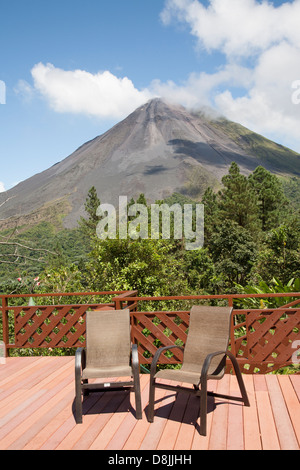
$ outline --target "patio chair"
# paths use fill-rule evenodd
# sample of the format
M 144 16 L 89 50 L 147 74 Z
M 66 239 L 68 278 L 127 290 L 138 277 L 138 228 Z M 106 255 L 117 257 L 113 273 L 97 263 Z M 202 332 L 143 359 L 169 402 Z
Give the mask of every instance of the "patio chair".
M 190 313 L 190 325 L 185 348 L 173 345 L 159 348 L 155 354 L 151 365 L 150 376 L 150 385 L 148 415 L 148 421 L 153 423 L 154 417 L 155 388 L 161 388 L 178 392 L 185 392 L 196 395 L 200 398 L 200 435 L 206 436 L 207 430 L 207 395 L 242 401 L 246 407 L 250 405 L 243 380 L 236 358 L 228 349 L 229 342 L 232 308 L 226 307 L 193 306 Z M 225 375 L 226 356 L 231 360 L 238 382 L 241 394 L 241 397 L 233 397 L 219 394 L 207 391 L 207 382 L 210 378 L 219 380 Z M 183 352 L 183 361 L 181 369 L 164 369 L 157 371 L 157 365 L 160 355 L 169 349 L 180 347 Z M 183 382 L 194 385 L 192 387 L 185 387 L 157 382 L 156 379 L 163 379 L 169 381 Z
M 76 395 L 75 399 L 76 417 L 76 423 L 82 423 L 82 397 L 94 391 L 99 391 L 134 390 L 135 394 L 136 414 L 137 419 L 142 419 L 138 354 L 136 345 L 131 346 L 130 333 L 130 313 L 128 308 L 123 310 L 104 310 L 87 312 L 86 323 L 86 348 L 77 348 L 75 356 L 75 381 Z M 131 380 L 123 382 L 119 381 L 110 381 L 107 379 L 115 377 L 131 377 Z M 102 383 L 89 383 L 89 379 L 102 379 Z

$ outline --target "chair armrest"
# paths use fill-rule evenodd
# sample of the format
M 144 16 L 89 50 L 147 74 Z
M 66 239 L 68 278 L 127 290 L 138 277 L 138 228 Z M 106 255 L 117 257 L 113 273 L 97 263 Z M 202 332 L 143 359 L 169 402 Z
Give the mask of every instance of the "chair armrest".
M 81 376 L 81 372 L 86 366 L 86 353 L 85 348 L 81 348 L 77 348 L 77 349 L 75 353 L 75 374 L 78 378 L 79 377 Z
M 183 351 L 184 349 L 183 347 L 175 345 L 169 345 L 171 346 L 167 346 L 159 348 L 156 352 L 153 358 L 151 365 L 150 373 L 151 377 L 154 377 L 156 370 L 157 363 L 160 356 L 165 350 L 168 350 L 172 349 L 177 348 Z
M 131 364 L 133 369 L 135 368 L 139 368 L 138 350 L 137 344 L 132 344 L 131 357 Z
M 205 378 L 207 377 L 208 370 L 211 362 L 214 357 L 220 355 L 225 355 L 232 354 L 228 352 L 230 351 L 225 350 L 227 351 L 219 351 L 212 353 L 208 354 L 206 357 L 202 367 L 200 381 L 202 377 Z

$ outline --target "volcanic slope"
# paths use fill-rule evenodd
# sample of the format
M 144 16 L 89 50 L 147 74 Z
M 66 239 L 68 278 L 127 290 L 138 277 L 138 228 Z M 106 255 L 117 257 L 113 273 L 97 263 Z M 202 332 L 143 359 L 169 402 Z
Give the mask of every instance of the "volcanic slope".
M 165 198 L 175 192 L 180 192 L 199 199 L 208 186 L 219 188 L 222 176 L 227 173 L 231 163 L 236 161 L 244 174 L 248 174 L 260 164 L 273 173 L 295 176 L 300 175 L 300 155 L 224 118 L 215 118 L 204 112 L 191 112 L 181 106 L 167 103 L 160 99 L 153 99 L 137 109 L 125 119 L 103 134 L 79 147 L 74 153 L 50 168 L 22 182 L 4 194 L 0 194 L 0 211 L 1 227 L 7 226 L 18 217 L 19 223 L 32 224 L 59 214 L 63 217 L 63 226 L 70 228 L 75 227 L 80 216 L 85 215 L 84 205 L 88 190 L 94 185 L 102 203 L 110 203 L 118 205 L 118 196 L 136 197 L 143 192 L 149 202 Z

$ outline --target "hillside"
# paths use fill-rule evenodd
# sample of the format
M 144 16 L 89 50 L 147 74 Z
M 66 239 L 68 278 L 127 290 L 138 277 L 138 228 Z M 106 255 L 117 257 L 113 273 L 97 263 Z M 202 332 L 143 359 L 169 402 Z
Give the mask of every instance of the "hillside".
M 300 177 L 300 161 L 299 154 L 258 134 L 253 132 L 241 125 L 225 119 L 225 118 L 210 122 L 218 129 L 221 130 L 247 153 L 248 153 L 260 159 L 266 168 L 275 173 L 279 173 L 294 175 Z
M 78 219 L 84 215 L 84 202 L 89 189 L 94 185 L 101 202 L 118 204 L 118 196 L 136 197 L 143 192 L 149 201 L 166 198 L 176 192 L 199 200 L 208 186 L 219 189 L 222 177 L 228 172 L 232 160 L 236 162 L 244 174 L 248 174 L 260 165 L 272 172 L 285 177 L 296 177 L 300 175 L 300 155 L 242 127 L 225 119 L 215 119 L 203 112 L 193 113 L 182 107 L 167 103 L 159 99 L 154 99 L 139 108 L 107 132 L 84 144 L 68 157 L 42 172 L 24 181 L 5 193 L 0 194 L 0 229 L 11 228 L 17 224 L 30 226 L 46 220 L 67 228 L 76 227 Z

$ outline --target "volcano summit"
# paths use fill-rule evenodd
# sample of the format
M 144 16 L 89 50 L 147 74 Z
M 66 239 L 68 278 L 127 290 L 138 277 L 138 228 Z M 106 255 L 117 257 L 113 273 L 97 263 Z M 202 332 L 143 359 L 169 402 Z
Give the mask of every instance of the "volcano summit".
M 63 216 L 63 226 L 70 228 L 75 227 L 80 216 L 84 215 L 84 204 L 89 189 L 94 185 L 101 202 L 117 204 L 119 196 L 136 197 L 143 192 L 149 202 L 164 198 L 175 192 L 183 193 L 198 200 L 207 187 L 220 188 L 222 176 L 226 174 L 232 162 L 237 162 L 243 174 L 248 174 L 260 164 L 273 173 L 291 176 L 300 176 L 300 155 L 224 118 L 214 116 L 210 112 L 198 111 L 189 111 L 181 106 L 167 103 L 160 99 L 153 99 L 137 109 L 126 118 L 102 135 L 84 144 L 68 157 L 44 171 L 20 183 L 6 193 L 0 193 L 0 216 L 2 227 L 8 227 L 17 217 L 19 224 L 32 224 L 50 217 L 54 214 Z

